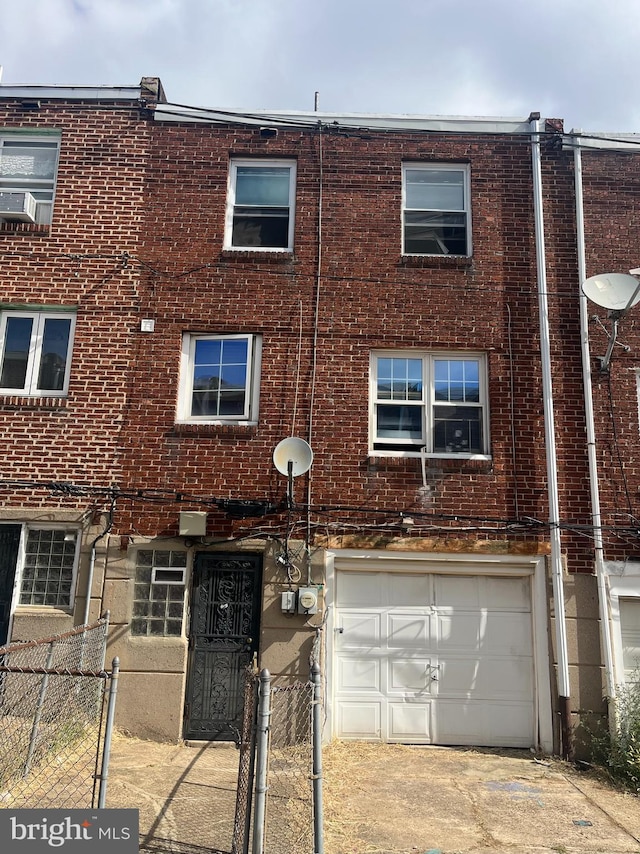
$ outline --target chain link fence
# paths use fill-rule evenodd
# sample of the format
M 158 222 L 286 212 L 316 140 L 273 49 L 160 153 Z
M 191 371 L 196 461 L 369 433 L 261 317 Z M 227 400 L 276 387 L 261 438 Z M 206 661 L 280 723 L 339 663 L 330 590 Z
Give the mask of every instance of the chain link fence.
M 265 854 L 313 854 L 321 849 L 322 801 L 321 797 L 320 734 L 319 715 L 322 702 L 318 667 L 316 677 L 309 681 L 292 683 L 282 678 L 272 678 L 265 672 L 248 671 L 246 676 L 244 725 L 241 739 L 236 812 L 232 850 L 233 854 L 247 854 L 253 836 L 253 850 Z
M 109 674 L 103 670 L 109 619 L 103 618 L 95 623 L 43 640 L 16 644 L 0 648 L 0 808 L 30 808 L 35 807 L 78 808 L 95 806 L 105 692 Z

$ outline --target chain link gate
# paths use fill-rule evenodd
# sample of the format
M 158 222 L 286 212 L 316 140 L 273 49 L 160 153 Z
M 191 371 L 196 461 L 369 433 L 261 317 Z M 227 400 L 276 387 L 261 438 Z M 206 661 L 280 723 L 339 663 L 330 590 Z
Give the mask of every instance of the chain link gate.
M 33 807 L 76 808 L 100 806 L 105 794 L 110 733 L 107 718 L 112 722 L 117 676 L 117 660 L 111 674 L 104 669 L 108 616 L 96 622 L 47 639 L 10 645 L 0 648 L 0 808 L 28 808 Z M 109 713 L 105 715 L 105 699 L 110 678 Z
M 236 813 L 232 849 L 233 854 L 291 854 L 319 854 L 323 851 L 322 830 L 321 712 L 322 708 L 320 669 L 314 664 L 311 681 L 290 683 L 281 678 L 272 679 L 268 672 L 247 671 L 245 687 L 245 712 L 241 737 Z

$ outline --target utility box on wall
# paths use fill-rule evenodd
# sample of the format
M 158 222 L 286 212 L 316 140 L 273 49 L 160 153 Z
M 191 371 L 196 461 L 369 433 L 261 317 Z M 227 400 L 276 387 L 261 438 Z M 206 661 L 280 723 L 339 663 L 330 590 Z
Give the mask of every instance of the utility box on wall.
M 181 511 L 179 515 L 179 536 L 202 537 L 206 535 L 207 516 L 206 512 L 200 511 Z

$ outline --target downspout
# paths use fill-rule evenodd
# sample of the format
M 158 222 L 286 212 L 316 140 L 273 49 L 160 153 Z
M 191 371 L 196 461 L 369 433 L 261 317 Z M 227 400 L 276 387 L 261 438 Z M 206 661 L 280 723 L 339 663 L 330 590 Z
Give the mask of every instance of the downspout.
M 588 459 L 595 560 L 595 571 L 597 583 L 601 641 L 605 668 L 606 688 L 609 701 L 609 725 L 613 732 L 616 722 L 616 688 L 614 672 L 609 604 L 608 578 L 605 570 L 600 501 L 591 373 L 591 361 L 589 345 L 587 298 L 580 287 L 580 329 Z M 586 246 L 584 222 L 583 186 L 581 150 L 579 131 L 571 131 L 574 136 L 574 170 L 576 217 L 578 274 L 579 283 L 586 281 Z
M 539 115 L 533 112 L 529 119 L 531 131 L 533 190 L 537 275 L 544 414 L 549 513 L 552 582 L 555 607 L 555 624 L 557 655 L 557 684 L 561 731 L 561 751 L 564 758 L 571 754 L 570 723 L 570 686 L 568 660 L 559 506 L 557 475 L 557 464 L 551 366 L 551 353 L 548 308 L 543 205 Z
M 107 522 L 103 531 L 93 540 L 91 545 L 89 569 L 87 581 L 85 606 L 82 625 L 87 625 L 89 621 L 89 616 L 91 596 L 91 591 L 93 583 L 94 572 L 96 557 L 96 549 L 97 543 L 107 535 L 111 529 L 113 525 L 116 497 L 112 496 Z
M 314 413 L 316 389 L 320 299 L 322 278 L 323 244 L 323 183 L 324 179 L 323 146 L 323 126 L 319 120 L 318 125 L 318 162 L 319 178 L 318 201 L 317 236 L 317 261 L 315 277 L 315 292 L 313 322 L 312 357 L 308 427 L 308 442 L 312 447 L 314 432 Z M 307 506 L 306 525 L 307 585 L 311 586 L 311 524 L 312 480 L 313 474 L 310 468 L 307 477 Z

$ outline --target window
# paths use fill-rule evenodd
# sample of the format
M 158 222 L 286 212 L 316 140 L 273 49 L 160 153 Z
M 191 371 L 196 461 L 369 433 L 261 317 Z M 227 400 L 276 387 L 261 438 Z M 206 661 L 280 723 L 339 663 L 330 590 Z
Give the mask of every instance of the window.
M 0 136 L 0 193 L 13 193 L 30 192 L 36 201 L 35 221 L 44 224 L 50 223 L 51 219 L 57 168 L 59 144 L 58 140 L 14 135 Z
M 72 600 L 72 594 L 77 558 L 78 537 L 76 532 L 59 529 L 28 529 L 26 536 L 24 559 L 20 590 L 19 605 L 48 605 L 58 607 L 70 607 Z
M 465 256 L 470 255 L 470 235 L 469 172 L 467 167 L 436 164 L 403 164 L 403 255 L 442 255 Z
M 202 335 L 184 334 L 183 341 L 178 420 L 184 422 L 210 422 L 225 421 L 244 422 L 257 420 L 261 341 L 259 336 L 249 335 Z
M 294 204 L 295 196 L 295 163 L 284 161 L 233 160 L 230 169 L 227 211 L 225 229 L 225 248 L 256 250 L 291 250 L 293 246 Z
M 185 551 L 143 549 L 137 552 L 134 590 L 133 613 L 131 624 L 131 634 L 146 636 L 180 636 L 182 632 L 184 608 L 187 555 Z
M 485 362 L 483 356 L 463 354 L 431 354 L 403 351 L 372 354 L 371 424 L 372 448 L 377 451 L 406 452 L 424 452 L 434 455 L 484 455 L 488 452 Z
M 0 322 L 0 393 L 36 396 L 63 396 L 67 393 L 70 369 L 70 358 L 75 318 L 75 314 L 66 312 L 35 312 L 7 311 L 2 314 Z

